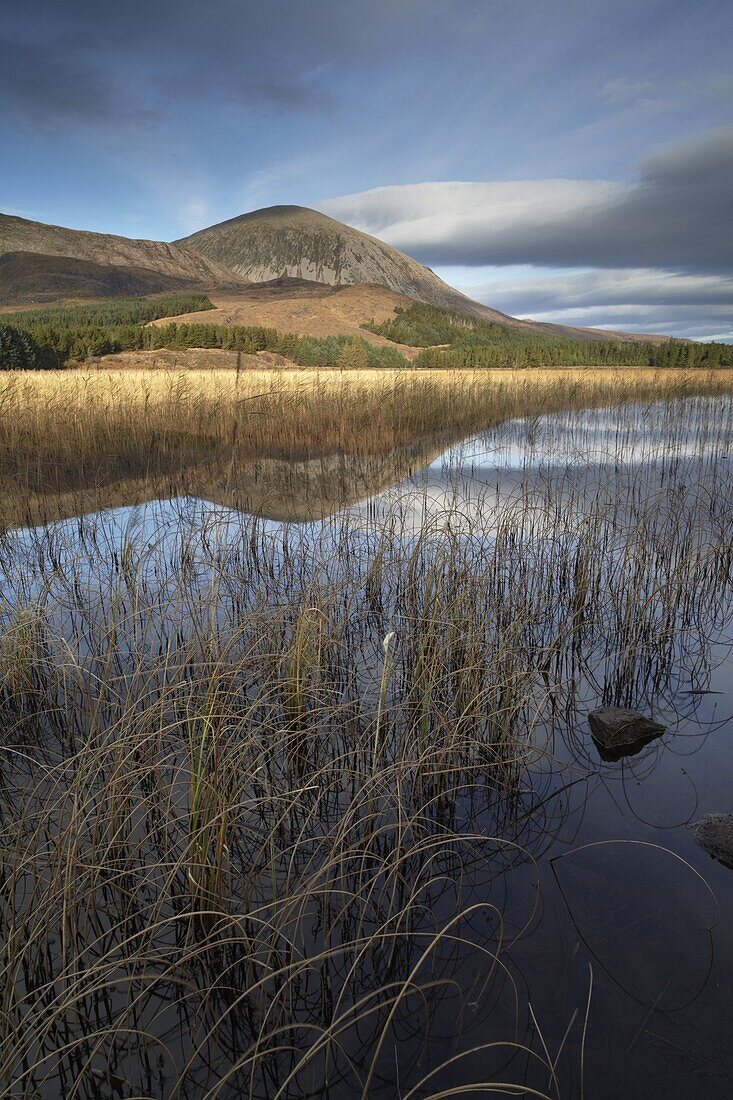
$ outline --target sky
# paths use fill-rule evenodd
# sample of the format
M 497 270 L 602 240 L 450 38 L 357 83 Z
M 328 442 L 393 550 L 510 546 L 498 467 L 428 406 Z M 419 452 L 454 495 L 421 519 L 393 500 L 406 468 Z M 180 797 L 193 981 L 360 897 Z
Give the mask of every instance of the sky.
M 39 221 L 166 241 L 258 207 L 287 203 L 314 207 L 394 244 L 473 297 L 511 314 L 569 323 L 733 342 L 733 2 L 724 0 L 245 0 L 0 0 L 0 210 Z

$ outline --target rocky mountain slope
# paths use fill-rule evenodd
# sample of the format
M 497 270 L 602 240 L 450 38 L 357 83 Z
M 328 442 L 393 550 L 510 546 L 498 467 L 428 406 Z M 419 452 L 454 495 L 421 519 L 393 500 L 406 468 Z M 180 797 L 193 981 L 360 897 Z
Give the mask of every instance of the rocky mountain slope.
M 605 339 L 632 341 L 643 338 L 631 334 L 577 328 L 518 319 L 476 302 L 447 284 L 430 269 L 388 244 L 312 209 L 299 206 L 274 206 L 247 213 L 177 240 L 177 245 L 193 250 L 256 283 L 286 277 L 310 280 L 333 285 L 374 284 L 388 288 L 415 301 L 459 312 L 465 315 L 559 338 L 588 340 Z
M 378 284 L 417 301 L 504 323 L 518 323 L 504 314 L 475 302 L 448 285 L 429 269 L 390 245 L 314 210 L 298 206 L 275 206 L 252 212 L 197 232 L 176 242 L 180 246 L 192 249 L 257 283 L 286 276 L 335 285 Z
M 155 241 L 130 239 L 114 235 L 79 231 L 32 221 L 13 216 L 0 214 L 0 253 L 35 253 L 47 256 L 62 256 L 106 266 L 141 269 L 187 281 L 188 285 L 208 286 L 225 285 L 242 285 L 247 281 L 235 275 L 221 264 L 197 252 L 178 245 Z
M 277 206 L 251 212 L 170 243 L 73 230 L 0 214 L 0 257 L 5 256 L 6 298 L 0 288 L 0 303 L 41 302 L 62 298 L 127 296 L 175 289 L 184 288 L 242 292 L 253 283 L 270 283 L 265 296 L 289 301 L 324 296 L 312 286 L 382 288 L 401 296 L 407 304 L 417 301 L 488 321 L 566 339 L 612 339 L 632 342 L 650 337 L 590 329 L 583 329 L 514 318 L 476 302 L 445 283 L 434 272 L 388 244 L 311 209 L 298 206 Z M 315 324 L 330 330 L 336 318 L 330 305 L 323 318 L 309 320 L 307 308 L 300 309 L 298 321 L 309 332 Z M 53 257 L 77 261 L 81 266 L 54 264 Z M 357 302 L 349 302 L 350 318 L 355 322 Z M 39 256 L 36 262 L 19 259 L 18 254 Z M 372 319 L 368 313 L 359 323 L 363 324 Z M 225 310 L 234 303 L 221 303 Z M 661 343 L 666 337 L 651 337 Z M 322 306 L 313 304 L 316 314 Z

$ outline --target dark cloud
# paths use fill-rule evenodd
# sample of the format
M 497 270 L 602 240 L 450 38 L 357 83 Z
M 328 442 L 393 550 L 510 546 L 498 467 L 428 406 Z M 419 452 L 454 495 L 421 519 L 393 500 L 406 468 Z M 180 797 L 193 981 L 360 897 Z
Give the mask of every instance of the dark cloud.
M 733 220 L 733 128 L 722 128 L 651 157 L 644 163 L 638 183 L 627 186 L 579 181 L 545 180 L 500 184 L 423 184 L 384 188 L 323 203 L 326 211 L 381 235 L 429 265 L 491 265 L 530 264 L 560 267 L 650 267 L 684 271 L 733 272 L 733 251 L 730 227 Z
M 153 84 L 163 100 L 189 98 L 193 97 L 203 101 L 208 100 L 216 107 L 244 106 L 259 109 L 268 114 L 303 112 L 329 113 L 337 107 L 338 97 L 328 89 L 319 86 L 316 80 L 300 77 L 298 73 L 280 73 L 254 63 L 232 73 L 226 70 L 216 71 L 213 67 L 203 72 L 197 68 L 155 78 Z
M 0 98 L 3 103 L 3 113 L 6 121 L 15 120 L 41 130 L 53 129 L 60 124 L 72 124 L 79 121 L 104 122 L 116 116 L 117 108 L 113 91 L 98 70 L 86 65 L 80 65 L 64 57 L 56 56 L 44 46 L 0 39 Z
M 408 31 L 414 40 L 434 29 L 429 25 L 436 17 L 449 26 L 455 23 L 459 14 L 474 9 L 473 0 L 455 0 L 453 12 L 448 12 L 443 0 L 370 0 L 368 7 L 359 0 L 268 0 L 125 0 L 62 0 L 26 0 L 18 12 L 17 24 L 38 29 L 53 37 L 100 50 L 117 49 L 180 54 L 213 62 L 217 55 L 225 66 L 229 57 L 256 57 L 273 49 L 293 48 L 306 61 L 306 55 L 349 59 L 384 56 Z M 482 2 L 484 20 L 488 19 L 489 5 Z
M 308 5 L 299 0 L 207 0 L 127 0 L 123 3 L 76 0 L 28 0 L 3 22 L 13 41 L 6 41 L 0 61 L 0 82 L 6 123 L 52 127 L 69 122 L 93 122 L 112 115 L 127 116 L 138 113 L 137 103 L 144 99 L 154 110 L 163 111 L 184 102 L 212 99 L 217 106 L 238 105 L 268 113 L 333 111 L 340 82 L 359 62 L 374 63 L 398 48 L 397 40 L 416 15 L 416 37 L 426 16 L 442 9 L 437 0 L 373 0 L 368 9 L 352 0 L 324 0 Z
M 0 39 L 0 99 L 3 105 L 3 123 L 45 135 L 78 132 L 83 128 L 116 139 L 135 132 L 140 135 L 146 135 L 161 123 L 163 112 L 131 94 L 120 96 L 118 89 L 98 65 L 67 56 L 46 46 Z

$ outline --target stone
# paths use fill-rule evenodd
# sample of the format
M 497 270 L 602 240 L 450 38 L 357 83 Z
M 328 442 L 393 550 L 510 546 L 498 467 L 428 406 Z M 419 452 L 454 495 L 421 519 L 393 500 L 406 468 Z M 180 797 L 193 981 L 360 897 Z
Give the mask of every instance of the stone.
M 615 707 L 601 707 L 589 713 L 588 718 L 591 732 L 603 759 L 616 760 L 640 751 L 647 744 L 665 732 L 667 727 L 631 709 Z
M 714 858 L 729 868 L 733 869 L 733 815 L 719 813 L 708 815 L 690 826 L 698 844 Z

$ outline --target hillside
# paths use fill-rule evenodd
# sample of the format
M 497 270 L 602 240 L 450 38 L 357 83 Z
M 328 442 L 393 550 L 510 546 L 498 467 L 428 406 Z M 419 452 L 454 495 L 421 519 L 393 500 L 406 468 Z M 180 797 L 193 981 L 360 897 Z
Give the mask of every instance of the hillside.
M 191 249 L 256 283 L 287 276 L 335 285 L 374 284 L 386 287 L 419 303 L 454 311 L 482 321 L 499 323 L 529 332 L 565 339 L 588 340 L 606 339 L 628 341 L 650 338 L 623 333 L 542 323 L 511 317 L 471 299 L 444 282 L 430 269 L 388 244 L 312 209 L 299 206 L 273 206 L 242 215 L 182 238 L 174 243 Z
M 375 345 L 396 347 L 407 359 L 418 355 L 419 349 L 397 343 L 379 334 L 368 331 L 363 326 L 372 322 L 379 324 L 392 320 L 399 308 L 403 310 L 413 305 L 411 300 L 385 287 L 373 285 L 336 287 L 326 284 L 292 278 L 286 278 L 253 285 L 241 290 L 221 290 L 209 294 L 215 309 L 177 317 L 179 323 L 210 323 L 218 325 L 259 325 L 302 336 L 323 337 L 339 335 L 358 336 Z M 153 322 L 164 326 L 166 321 Z
M 29 252 L 8 252 L 0 256 L 0 305 L 40 305 L 62 300 L 78 300 L 134 297 L 188 289 L 192 284 L 190 279 L 167 275 L 146 268 L 105 265 L 64 256 L 51 256 Z
M 386 243 L 313 210 L 297 206 L 279 206 L 251 212 L 170 243 L 73 230 L 0 214 L 0 305 L 36 304 L 61 300 L 139 296 L 184 289 L 218 291 L 216 323 L 267 324 L 308 335 L 354 334 L 361 325 L 390 319 L 372 304 L 377 289 L 399 297 L 400 308 L 415 303 L 450 311 L 483 322 L 502 324 L 516 331 L 563 340 L 596 340 L 664 342 L 665 337 L 653 337 L 541 323 L 514 318 L 470 299 L 441 280 L 434 272 Z M 352 288 L 353 293 L 332 301 L 330 295 Z M 254 283 L 258 285 L 253 298 L 245 290 Z M 398 300 L 389 303 L 392 316 Z
M 414 300 L 491 320 L 531 327 L 532 323 L 518 321 L 473 301 L 445 283 L 429 269 L 386 243 L 311 209 L 297 206 L 277 206 L 251 212 L 179 239 L 176 244 L 192 249 L 257 283 L 287 276 L 334 285 L 378 284 Z
M 135 268 L 186 281 L 191 286 L 243 285 L 245 281 L 220 264 L 199 253 L 178 245 L 155 241 L 130 239 L 114 235 L 79 231 L 32 221 L 13 216 L 0 214 L 0 255 L 8 253 L 32 253 L 47 256 L 67 257 L 108 267 Z M 38 279 L 35 289 L 40 293 L 47 291 L 45 281 Z

